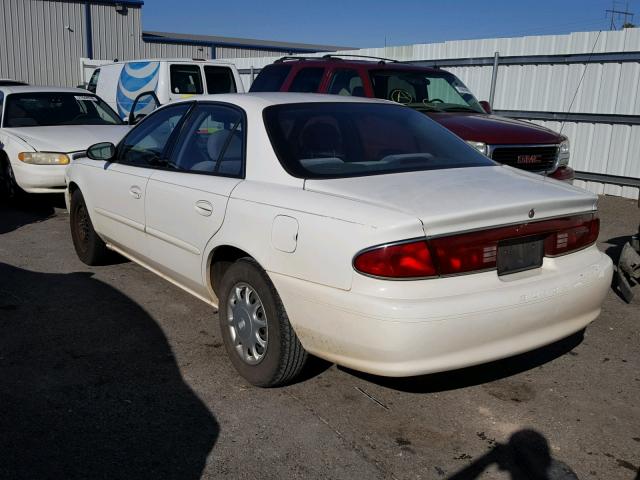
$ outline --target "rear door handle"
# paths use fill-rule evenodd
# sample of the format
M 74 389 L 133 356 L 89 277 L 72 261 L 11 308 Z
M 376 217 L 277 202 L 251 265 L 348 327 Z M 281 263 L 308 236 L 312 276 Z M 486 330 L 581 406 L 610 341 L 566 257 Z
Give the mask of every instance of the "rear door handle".
M 129 192 L 135 199 L 140 199 L 142 195 L 142 193 L 140 187 L 133 185 L 135 186 L 131 186 Z
M 213 207 L 211 203 L 207 201 L 203 200 L 200 200 L 195 203 L 195 209 L 197 213 L 203 216 L 211 216 L 213 212 Z

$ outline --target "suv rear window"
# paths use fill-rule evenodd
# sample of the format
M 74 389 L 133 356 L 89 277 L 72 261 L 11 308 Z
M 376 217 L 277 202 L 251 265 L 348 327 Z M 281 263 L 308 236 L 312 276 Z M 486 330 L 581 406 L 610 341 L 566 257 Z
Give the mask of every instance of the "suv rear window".
M 275 92 L 280 91 L 291 69 L 291 65 L 272 65 L 264 68 L 261 71 L 255 79 L 250 88 L 250 92 Z
M 175 94 L 203 94 L 203 89 L 202 80 L 200 67 L 197 65 L 174 64 L 170 66 L 170 73 L 171 91 Z
M 264 110 L 264 121 L 275 151 L 284 168 L 293 176 L 312 179 L 339 178 L 413 171 L 497 165 L 493 161 L 478 152 L 452 133 L 423 114 L 409 108 L 398 105 L 347 102 L 343 103 L 324 103 L 287 104 L 272 106 Z
M 314 93 L 318 91 L 324 72 L 324 68 L 320 67 L 310 67 L 308 68 L 304 68 L 299 71 L 293 80 L 288 90 L 292 92 Z
M 237 90 L 235 81 L 232 70 L 230 68 L 222 66 L 204 66 L 204 71 L 208 94 L 227 93 L 235 93 Z

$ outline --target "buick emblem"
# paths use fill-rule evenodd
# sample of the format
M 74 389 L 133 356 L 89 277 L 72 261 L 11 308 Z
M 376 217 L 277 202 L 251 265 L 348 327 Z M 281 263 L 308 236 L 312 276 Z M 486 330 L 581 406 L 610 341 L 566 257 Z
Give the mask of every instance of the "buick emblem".
M 531 218 L 533 218 L 535 215 L 535 211 L 534 209 L 530 209 L 528 213 L 528 217 Z

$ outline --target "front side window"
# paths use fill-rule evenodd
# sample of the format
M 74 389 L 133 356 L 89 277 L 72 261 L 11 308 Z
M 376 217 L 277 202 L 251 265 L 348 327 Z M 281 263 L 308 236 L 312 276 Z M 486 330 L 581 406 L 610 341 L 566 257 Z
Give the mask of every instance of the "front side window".
M 98 80 L 100 73 L 100 69 L 96 69 L 93 73 L 91 77 L 87 86 L 87 90 L 95 94 L 96 93 Z
M 191 103 L 183 103 L 178 105 L 166 107 L 155 112 L 147 117 L 130 132 L 123 140 L 119 146 L 118 158 L 119 162 L 142 167 L 166 167 L 165 150 L 172 134 L 191 105 Z
M 274 149 L 284 168 L 291 174 L 300 178 L 338 178 L 401 172 L 496 165 L 493 161 L 482 155 L 452 133 L 421 113 L 401 105 L 357 103 L 311 103 L 307 104 L 284 104 L 266 108 L 263 115 L 266 127 Z
M 280 91 L 291 69 L 291 65 L 284 65 L 272 65 L 264 67 L 255 79 L 250 88 L 250 92 L 275 92 Z
M 232 70 L 230 68 L 222 66 L 204 66 L 205 79 L 207 87 L 207 91 L 209 94 L 232 93 L 237 92 L 236 85 Z
M 201 71 L 199 65 L 177 64 L 170 65 L 170 80 L 172 93 L 177 94 L 203 94 L 203 89 Z
M 293 80 L 289 88 L 289 92 L 295 92 L 312 93 L 317 92 L 320 86 L 324 72 L 324 68 L 308 67 L 310 68 L 304 68 L 299 71 Z
M 370 76 L 376 98 L 386 99 L 407 105 L 418 110 L 431 111 L 467 111 L 477 113 L 485 113 L 469 89 L 455 75 L 445 72 L 414 70 L 385 70 L 370 71 Z
M 332 76 L 328 91 L 327 93 L 331 94 L 349 96 L 355 96 L 364 97 L 365 95 L 362 79 L 357 71 L 352 69 L 341 69 L 334 71 Z
M 4 127 L 58 126 L 69 125 L 121 125 L 122 121 L 114 111 L 102 100 L 98 97 L 87 93 L 63 92 L 36 92 L 32 93 L 16 93 L 7 96 L 6 103 Z
M 171 167 L 181 171 L 212 174 L 224 176 L 241 177 L 243 170 L 244 148 L 244 134 L 243 115 L 238 109 L 227 106 L 215 104 L 205 104 L 197 107 L 191 115 L 189 121 L 182 130 L 171 160 Z

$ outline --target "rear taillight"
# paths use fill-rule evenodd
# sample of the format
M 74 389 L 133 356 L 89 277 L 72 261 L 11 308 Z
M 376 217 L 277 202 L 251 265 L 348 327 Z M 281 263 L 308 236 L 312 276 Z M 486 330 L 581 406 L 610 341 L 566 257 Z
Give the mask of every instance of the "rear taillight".
M 365 251 L 356 256 L 354 260 L 354 268 L 361 273 L 378 277 L 395 278 L 423 278 L 437 275 L 426 240 L 376 247 Z
M 357 255 L 354 260 L 354 266 L 357 271 L 369 275 L 386 278 L 421 278 L 461 274 L 496 269 L 497 257 L 500 242 L 527 237 L 544 240 L 544 255 L 550 257 L 559 256 L 579 250 L 593 244 L 597 239 L 599 231 L 599 220 L 596 214 L 585 214 L 576 216 L 564 217 L 485 230 L 371 248 Z

